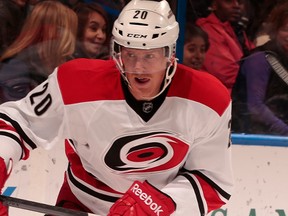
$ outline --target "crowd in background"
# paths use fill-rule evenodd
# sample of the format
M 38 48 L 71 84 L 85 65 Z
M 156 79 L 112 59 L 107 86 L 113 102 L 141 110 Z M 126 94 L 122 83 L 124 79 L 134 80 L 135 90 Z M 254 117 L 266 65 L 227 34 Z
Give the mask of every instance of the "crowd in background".
M 288 71 L 288 4 L 286 0 L 187 0 L 185 39 L 183 50 L 183 64 L 197 70 L 210 73 L 219 79 L 227 88 L 231 95 L 233 106 L 232 132 L 245 133 L 288 135 Z M 130 0 L 48 0 L 0 0 L 0 103 L 22 98 L 33 88 L 45 80 L 58 65 L 76 58 L 92 58 L 109 59 L 109 45 L 112 26 L 120 11 Z M 177 6 L 177 0 L 168 0 L 175 13 Z

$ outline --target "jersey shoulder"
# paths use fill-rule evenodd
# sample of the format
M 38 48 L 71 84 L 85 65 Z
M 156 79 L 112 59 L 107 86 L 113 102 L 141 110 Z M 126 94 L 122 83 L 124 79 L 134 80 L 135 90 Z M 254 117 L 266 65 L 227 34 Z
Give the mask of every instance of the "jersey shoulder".
M 120 74 L 113 60 L 87 59 L 76 59 L 60 65 L 57 72 L 57 77 L 60 90 L 65 104 L 84 102 L 99 100 L 120 100 L 124 98 L 124 96 L 121 89 Z
M 174 96 L 183 98 L 197 102 L 209 107 L 215 111 L 220 115 L 224 112 L 230 103 L 231 99 L 230 95 L 226 87 L 216 78 L 212 75 L 207 72 L 202 71 L 198 71 L 186 66 L 182 65 L 183 64 L 178 64 L 177 69 L 167 96 L 173 97 Z

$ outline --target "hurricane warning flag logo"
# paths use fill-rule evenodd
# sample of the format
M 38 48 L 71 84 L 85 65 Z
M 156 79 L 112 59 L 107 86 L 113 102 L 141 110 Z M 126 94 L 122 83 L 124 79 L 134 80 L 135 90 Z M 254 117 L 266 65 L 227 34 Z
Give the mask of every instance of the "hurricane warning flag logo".
M 186 156 L 189 148 L 189 145 L 172 134 L 164 132 L 155 132 L 153 133 L 141 134 L 123 137 L 120 138 L 114 141 L 106 155 L 104 159 L 107 166 L 114 170 L 119 171 L 132 173 L 133 172 L 150 172 L 155 171 L 166 170 L 174 167 L 181 163 Z

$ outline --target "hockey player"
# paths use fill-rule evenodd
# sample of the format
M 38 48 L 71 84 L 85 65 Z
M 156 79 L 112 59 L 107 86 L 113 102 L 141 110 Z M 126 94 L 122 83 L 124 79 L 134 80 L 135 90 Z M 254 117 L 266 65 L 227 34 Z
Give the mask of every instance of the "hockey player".
M 0 172 L 0 182 L 2 187 L 16 161 L 29 158 L 29 151 L 38 147 L 48 148 L 66 139 L 65 146 L 69 164 L 57 201 L 58 206 L 109 216 L 119 215 L 132 216 L 158 215 L 163 216 L 174 215 L 181 216 L 186 215 L 201 216 L 225 204 L 230 197 L 233 185 L 230 156 L 231 152 L 230 135 L 231 102 L 228 91 L 217 79 L 207 73 L 201 73 L 177 63 L 175 56 L 175 46 L 178 35 L 179 27 L 167 1 L 132 0 L 123 9 L 113 26 L 112 53 L 113 60 L 77 59 L 59 66 L 47 81 L 35 88 L 23 100 L 6 103 L 0 106 Z

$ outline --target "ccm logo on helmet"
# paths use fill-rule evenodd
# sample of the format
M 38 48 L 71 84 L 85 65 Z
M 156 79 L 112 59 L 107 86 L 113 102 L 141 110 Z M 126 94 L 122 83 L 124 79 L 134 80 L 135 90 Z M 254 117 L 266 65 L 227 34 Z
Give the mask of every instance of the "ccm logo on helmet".
M 142 190 L 136 182 L 131 189 L 131 190 L 135 195 L 139 197 L 140 200 L 144 201 L 145 205 L 146 205 L 159 216 L 162 211 L 163 213 L 162 206 L 157 204 L 158 203 L 153 202 L 153 198 L 152 200 L 151 196 L 144 192 Z
M 147 35 L 137 34 L 129 33 L 128 32 L 127 37 L 138 38 L 147 38 Z

